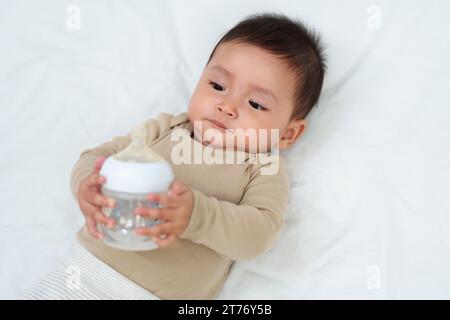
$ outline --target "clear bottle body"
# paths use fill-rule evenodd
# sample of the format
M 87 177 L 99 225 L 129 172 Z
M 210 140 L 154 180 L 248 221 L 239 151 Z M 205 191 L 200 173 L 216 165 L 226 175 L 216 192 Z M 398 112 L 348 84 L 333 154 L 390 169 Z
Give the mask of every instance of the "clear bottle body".
M 157 246 L 150 237 L 138 235 L 134 232 L 135 228 L 148 228 L 160 223 L 158 219 L 145 218 L 134 214 L 134 210 L 139 207 L 158 208 L 163 207 L 157 202 L 147 200 L 148 193 L 142 194 L 122 192 L 111 190 L 103 186 L 101 190 L 104 195 L 115 200 L 115 204 L 114 208 L 106 207 L 102 207 L 103 213 L 109 218 L 113 219 L 115 223 L 114 227 L 109 227 L 100 223 L 99 227 L 104 236 L 104 243 L 117 249 L 135 251 L 140 251 L 156 249 Z

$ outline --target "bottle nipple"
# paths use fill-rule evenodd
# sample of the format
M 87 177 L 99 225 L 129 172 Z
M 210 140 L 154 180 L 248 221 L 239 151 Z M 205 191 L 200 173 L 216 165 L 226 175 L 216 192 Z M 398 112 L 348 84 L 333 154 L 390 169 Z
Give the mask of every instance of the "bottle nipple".
M 147 130 L 145 124 L 139 124 L 133 129 L 131 134 L 132 138 L 131 143 L 124 149 L 119 152 L 112 157 L 118 160 L 129 162 L 139 162 L 143 163 L 165 161 L 165 159 L 148 147 L 146 142 L 147 138 Z

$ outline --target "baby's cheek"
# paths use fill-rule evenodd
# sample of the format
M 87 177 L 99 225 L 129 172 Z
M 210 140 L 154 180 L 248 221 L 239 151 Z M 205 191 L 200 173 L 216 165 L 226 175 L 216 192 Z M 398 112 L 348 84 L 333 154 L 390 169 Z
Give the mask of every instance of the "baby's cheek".
M 237 146 L 240 150 L 245 151 L 249 153 L 268 152 L 270 149 L 270 135 L 269 135 L 263 131 L 259 130 L 255 130 L 250 134 L 248 131 L 244 138 L 238 138 L 237 141 L 238 141 Z

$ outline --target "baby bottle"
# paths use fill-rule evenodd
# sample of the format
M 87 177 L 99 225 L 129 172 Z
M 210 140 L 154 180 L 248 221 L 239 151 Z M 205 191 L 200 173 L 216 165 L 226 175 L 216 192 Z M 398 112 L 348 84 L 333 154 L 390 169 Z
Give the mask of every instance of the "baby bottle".
M 104 235 L 104 243 L 117 249 L 136 251 L 151 250 L 158 247 L 150 237 L 139 235 L 134 232 L 134 228 L 150 227 L 161 222 L 156 219 L 147 218 L 134 214 L 135 208 L 142 207 L 156 208 L 163 207 L 156 202 L 147 200 L 148 193 L 166 193 L 174 177 L 169 163 L 146 145 L 146 129 L 143 123 L 132 130 L 132 141 L 127 147 L 118 153 L 106 159 L 100 171 L 100 175 L 106 177 L 106 181 L 102 186 L 101 190 L 104 195 L 115 200 L 115 208 L 105 207 L 101 208 L 107 217 L 114 219 L 115 223 L 113 227 L 99 224 L 101 230 Z

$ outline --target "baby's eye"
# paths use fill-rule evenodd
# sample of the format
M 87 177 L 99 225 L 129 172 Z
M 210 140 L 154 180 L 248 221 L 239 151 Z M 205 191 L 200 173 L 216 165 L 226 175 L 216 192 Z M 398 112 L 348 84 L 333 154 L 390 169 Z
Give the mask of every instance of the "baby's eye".
M 210 86 L 211 84 L 213 88 L 218 91 L 223 91 L 223 87 L 218 84 L 214 82 L 210 82 Z
M 257 103 L 250 100 L 249 101 L 250 105 L 255 109 L 260 110 L 266 110 L 268 109 L 263 106 Z M 259 109 L 260 108 L 262 109 Z

